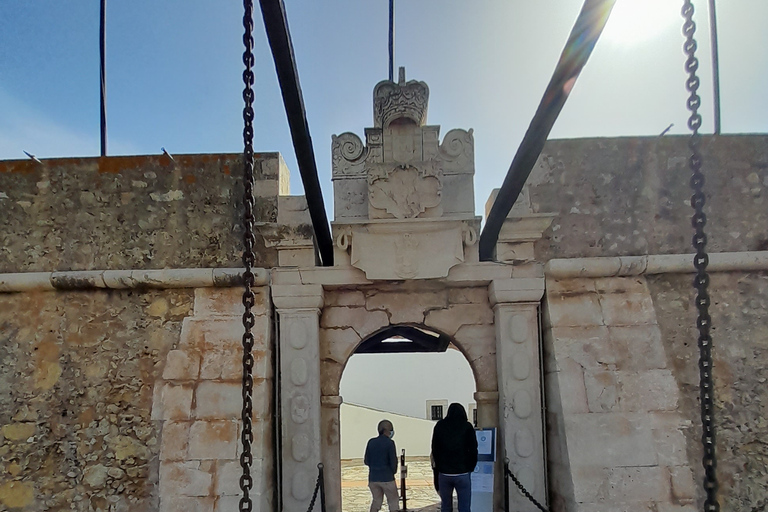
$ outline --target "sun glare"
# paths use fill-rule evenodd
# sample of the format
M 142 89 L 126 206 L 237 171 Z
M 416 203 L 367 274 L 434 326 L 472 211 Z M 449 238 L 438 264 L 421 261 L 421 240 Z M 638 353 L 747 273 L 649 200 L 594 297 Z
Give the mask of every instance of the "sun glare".
M 656 36 L 679 18 L 679 3 L 666 0 L 617 0 L 603 33 L 603 37 L 611 42 L 628 45 L 646 42 Z

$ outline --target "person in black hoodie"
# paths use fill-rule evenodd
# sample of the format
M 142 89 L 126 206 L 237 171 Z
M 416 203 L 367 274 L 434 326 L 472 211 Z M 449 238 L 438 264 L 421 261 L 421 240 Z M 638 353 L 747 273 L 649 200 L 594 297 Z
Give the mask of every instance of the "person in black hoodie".
M 452 403 L 449 407 L 446 417 L 438 422 L 434 427 L 431 445 L 433 458 L 438 475 L 439 493 L 441 500 L 441 512 L 452 512 L 453 489 L 456 489 L 458 504 L 458 512 L 470 512 L 471 496 L 471 474 L 474 470 L 477 463 L 478 449 L 476 435 L 472 425 L 468 422 L 466 412 L 463 406 L 458 403 Z

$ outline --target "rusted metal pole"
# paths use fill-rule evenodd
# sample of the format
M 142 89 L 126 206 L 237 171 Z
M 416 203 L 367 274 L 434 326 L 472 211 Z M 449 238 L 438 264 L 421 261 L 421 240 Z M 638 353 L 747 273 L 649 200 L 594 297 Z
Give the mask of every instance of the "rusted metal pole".
M 389 39 L 388 43 L 389 57 L 389 81 L 394 81 L 394 0 L 389 0 Z
M 407 511 L 406 479 L 407 477 L 407 467 L 405 463 L 405 449 L 402 449 L 401 454 L 401 459 L 400 463 L 401 467 L 401 492 L 402 506 L 403 504 L 402 510 Z
M 106 0 L 101 0 L 100 5 L 100 97 L 100 135 L 101 145 L 100 156 L 107 156 L 107 134 L 106 101 Z
M 718 39 L 717 34 L 717 26 L 715 0 L 709 0 L 710 35 L 712 62 L 713 84 L 714 106 L 714 134 L 719 135 L 721 131 L 720 96 L 719 65 Z

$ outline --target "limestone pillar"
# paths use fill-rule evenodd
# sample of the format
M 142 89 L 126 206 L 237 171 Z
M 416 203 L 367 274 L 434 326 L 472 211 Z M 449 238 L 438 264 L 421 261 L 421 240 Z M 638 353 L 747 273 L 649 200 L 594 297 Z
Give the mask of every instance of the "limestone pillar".
M 305 512 L 311 499 L 317 477 L 317 465 L 321 460 L 321 405 L 319 351 L 319 316 L 323 301 L 322 285 L 273 285 L 272 296 L 279 318 L 279 351 L 281 378 L 281 395 L 280 402 L 282 422 L 282 494 L 283 512 Z
M 509 458 L 511 470 L 534 497 L 542 504 L 547 504 L 545 460 L 543 434 L 544 422 L 542 405 L 538 307 L 544 291 L 544 279 L 506 279 L 493 281 L 489 288 L 490 300 L 494 310 L 496 337 L 496 355 L 499 386 L 500 459 Z M 522 512 L 535 512 L 539 510 L 515 488 L 514 483 L 510 482 L 510 510 Z
M 324 474 L 326 494 L 326 510 L 333 512 L 341 511 L 341 476 L 340 453 L 340 406 L 342 402 L 342 397 L 337 395 L 322 396 L 321 404 L 322 408 L 321 412 L 322 430 L 322 462 L 324 466 Z

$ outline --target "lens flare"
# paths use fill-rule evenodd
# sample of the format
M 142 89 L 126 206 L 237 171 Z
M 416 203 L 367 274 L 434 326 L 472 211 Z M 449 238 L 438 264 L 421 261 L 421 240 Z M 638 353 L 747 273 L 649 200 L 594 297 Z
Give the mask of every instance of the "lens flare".
M 618 0 L 616 3 L 603 33 L 602 38 L 613 43 L 628 45 L 644 43 L 654 38 L 679 19 L 679 7 L 678 2 L 666 0 Z

